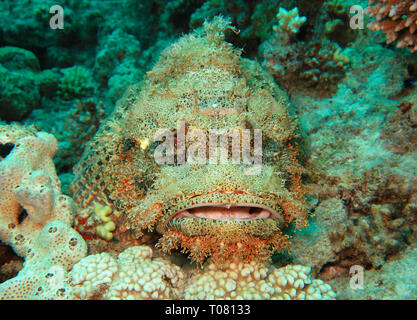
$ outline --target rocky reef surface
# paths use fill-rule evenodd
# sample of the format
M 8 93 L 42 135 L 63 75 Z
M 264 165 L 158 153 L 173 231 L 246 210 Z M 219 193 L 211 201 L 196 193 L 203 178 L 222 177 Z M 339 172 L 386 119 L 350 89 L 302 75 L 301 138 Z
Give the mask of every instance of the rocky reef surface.
M 63 0 L 65 28 L 61 30 L 49 28 L 51 1 L 0 1 L 0 173 L 2 190 L 0 199 L 0 298 L 35 299 L 150 299 L 173 298 L 201 299 L 220 298 L 268 299 L 272 298 L 415 299 L 417 290 L 416 275 L 417 187 L 417 77 L 415 20 L 400 22 L 376 1 L 327 0 L 313 1 L 180 0 L 124 1 L 115 8 L 112 1 Z M 292 238 L 285 252 L 273 256 L 271 265 L 254 265 L 237 261 L 226 270 L 210 264 L 202 271 L 196 269 L 178 252 L 167 255 L 152 247 L 153 235 L 145 235 L 145 240 L 123 239 L 130 242 L 113 251 L 106 249 L 108 240 L 84 239 L 79 234 L 79 210 L 72 200 L 69 186 L 73 180 L 73 167 L 80 159 L 84 149 L 129 86 L 136 85 L 151 68 L 161 52 L 182 34 L 201 27 L 205 20 L 219 15 L 227 17 L 240 32 L 227 32 L 225 40 L 243 49 L 242 57 L 257 59 L 281 88 L 287 91 L 292 107 L 300 120 L 309 151 L 305 171 L 302 176 L 310 211 L 308 226 L 300 230 L 284 230 Z M 363 29 L 351 29 L 352 5 L 367 7 Z M 350 287 L 352 265 L 364 268 L 364 288 L 355 290 Z M 407 1 L 406 7 L 397 7 L 401 1 L 389 0 L 390 9 L 415 17 L 416 1 Z M 111 229 L 105 212 L 93 216 L 107 232 Z M 95 252 L 87 251 L 89 241 L 94 244 Z

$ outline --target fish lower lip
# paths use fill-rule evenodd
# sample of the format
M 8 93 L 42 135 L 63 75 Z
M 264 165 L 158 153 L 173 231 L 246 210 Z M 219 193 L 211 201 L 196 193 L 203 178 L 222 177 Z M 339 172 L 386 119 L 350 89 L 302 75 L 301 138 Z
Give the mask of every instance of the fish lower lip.
M 226 205 L 200 206 L 183 210 L 174 215 L 173 218 L 199 218 L 217 220 L 244 220 L 242 221 L 261 219 L 267 219 L 274 218 L 274 214 L 266 208 L 255 206 L 246 206 L 232 205 L 228 204 Z

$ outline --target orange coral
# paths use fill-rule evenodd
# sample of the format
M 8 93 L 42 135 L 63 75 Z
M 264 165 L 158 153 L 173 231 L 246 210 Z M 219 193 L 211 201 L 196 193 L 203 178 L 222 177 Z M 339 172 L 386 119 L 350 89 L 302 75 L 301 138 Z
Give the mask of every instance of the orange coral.
M 368 7 L 364 12 L 370 16 L 375 16 L 375 21 L 371 22 L 368 26 L 371 30 L 378 30 L 383 31 L 386 35 L 387 43 L 391 43 L 397 40 L 397 47 L 402 48 L 409 47 L 411 53 L 417 51 L 417 36 L 416 32 L 417 28 L 417 1 L 407 0 L 369 0 Z

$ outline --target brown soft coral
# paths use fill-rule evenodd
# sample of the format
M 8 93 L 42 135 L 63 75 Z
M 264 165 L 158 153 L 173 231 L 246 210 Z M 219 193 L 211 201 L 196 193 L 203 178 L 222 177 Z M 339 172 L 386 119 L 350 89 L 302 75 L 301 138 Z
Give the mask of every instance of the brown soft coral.
M 387 43 L 391 43 L 397 40 L 397 47 L 401 48 L 408 47 L 412 53 L 413 52 L 417 51 L 417 36 L 416 32 L 417 28 L 417 1 L 407 0 L 369 0 L 368 7 L 365 12 L 372 17 L 375 16 L 376 20 L 367 25 L 370 29 L 383 31 L 386 35 L 387 39 Z

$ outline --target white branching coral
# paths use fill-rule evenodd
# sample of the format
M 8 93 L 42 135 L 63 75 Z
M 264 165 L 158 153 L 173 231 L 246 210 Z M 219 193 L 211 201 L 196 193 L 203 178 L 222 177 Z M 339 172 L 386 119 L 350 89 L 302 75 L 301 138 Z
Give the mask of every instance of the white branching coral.
M 312 280 L 310 273 L 312 268 L 299 265 L 291 265 L 281 268 L 270 269 L 266 266 L 257 264 L 254 262 L 249 264 L 239 263 L 231 263 L 227 269 L 222 270 L 218 269 L 214 264 L 209 265 L 208 269 L 190 280 L 190 284 L 185 290 L 185 299 L 245 299 L 256 300 L 267 299 L 304 300 L 335 299 L 336 295 L 328 284 L 326 284 L 321 280 Z
M 298 33 L 301 27 L 307 20 L 307 18 L 303 16 L 301 17 L 299 16 L 299 12 L 297 7 L 295 7 L 291 10 L 287 10 L 284 8 L 280 7 L 277 16 L 279 22 L 278 25 L 273 25 L 273 29 L 276 33 L 282 31 L 289 34 L 294 34 Z

